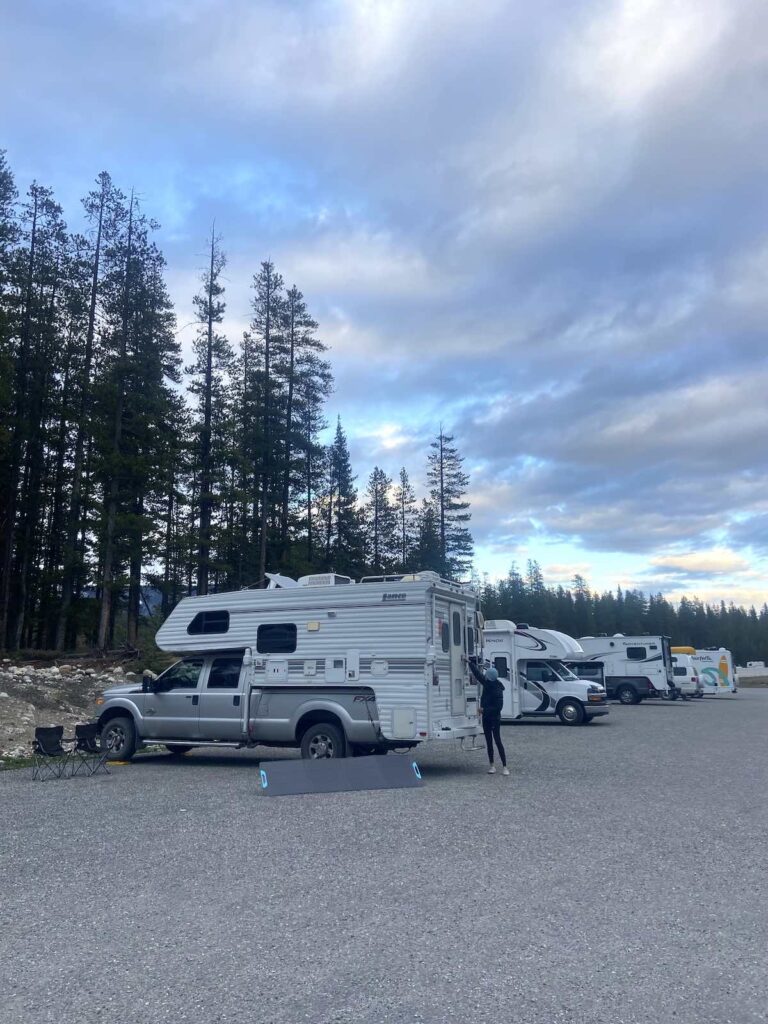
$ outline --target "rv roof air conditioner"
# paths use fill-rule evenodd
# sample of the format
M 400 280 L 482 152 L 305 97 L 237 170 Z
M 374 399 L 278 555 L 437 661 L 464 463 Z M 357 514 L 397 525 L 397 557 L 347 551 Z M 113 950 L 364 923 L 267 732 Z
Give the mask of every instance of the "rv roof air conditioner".
M 327 573 L 323 574 L 313 574 L 300 577 L 298 581 L 298 586 L 303 587 L 311 587 L 332 586 L 353 584 L 354 580 L 349 577 L 333 573 Z

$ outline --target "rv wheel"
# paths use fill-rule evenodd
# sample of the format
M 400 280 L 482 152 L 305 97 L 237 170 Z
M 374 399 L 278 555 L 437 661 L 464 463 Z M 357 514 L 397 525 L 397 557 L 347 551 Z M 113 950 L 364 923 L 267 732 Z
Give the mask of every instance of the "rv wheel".
M 343 734 L 337 726 L 327 722 L 320 722 L 310 726 L 304 734 L 301 743 L 301 752 L 304 759 L 342 758 L 346 756 L 345 741 Z
M 561 703 L 557 709 L 557 713 L 562 723 L 566 725 L 578 725 L 582 723 L 585 717 L 583 708 L 580 702 L 573 700 L 566 700 Z
M 629 685 L 621 685 L 616 692 L 616 696 L 620 703 L 627 705 L 630 705 L 639 703 L 639 698 L 635 689 L 635 688 Z

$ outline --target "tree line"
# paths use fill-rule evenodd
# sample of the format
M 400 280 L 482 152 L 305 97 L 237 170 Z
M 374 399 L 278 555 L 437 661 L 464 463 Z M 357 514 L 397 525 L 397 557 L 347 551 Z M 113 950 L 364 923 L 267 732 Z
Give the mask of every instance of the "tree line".
M 569 587 L 546 585 L 540 565 L 534 560 L 529 560 L 523 573 L 514 564 L 505 578 L 496 583 L 485 581 L 481 586 L 483 613 L 487 619 L 506 619 L 539 627 L 556 629 L 575 637 L 620 633 L 627 635 L 668 635 L 675 646 L 691 646 L 702 649 L 722 646 L 731 651 L 737 664 L 746 665 L 748 660 L 768 660 L 768 605 L 763 604 L 759 611 L 752 607 L 748 609 L 723 602 L 716 605 L 707 604 L 696 598 L 683 597 L 676 606 L 660 594 L 646 594 L 639 590 L 592 591 L 583 576 L 575 575 Z
M 212 228 L 197 294 L 192 299 L 195 329 L 191 360 L 184 366 L 175 313 L 165 282 L 165 261 L 154 237 L 157 227 L 133 193 L 123 193 L 103 171 L 82 202 L 83 231 L 69 231 L 52 190 L 36 182 L 20 197 L 4 153 L 0 152 L 0 649 L 73 649 L 77 646 L 112 647 L 117 636 L 136 646 L 142 614 L 151 610 L 147 593 L 158 594 L 163 617 L 184 595 L 263 584 L 269 569 L 293 575 L 330 570 L 355 577 L 428 567 L 454 579 L 467 573 L 472 555 L 466 473 L 453 437 L 441 426 L 428 451 L 420 502 L 405 467 L 395 481 L 377 466 L 360 494 L 340 419 L 328 444 L 325 408 L 334 378 L 317 325 L 298 286 L 287 287 L 272 260 L 262 261 L 252 279 L 250 326 L 236 342 L 224 333 L 226 252 Z

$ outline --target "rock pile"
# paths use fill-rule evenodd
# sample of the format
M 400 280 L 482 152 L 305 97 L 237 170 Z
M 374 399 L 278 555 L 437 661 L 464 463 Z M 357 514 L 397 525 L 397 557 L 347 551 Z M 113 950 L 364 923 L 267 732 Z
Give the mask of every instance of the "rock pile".
M 98 667 L 68 664 L 35 666 L 27 663 L 16 663 L 8 659 L 0 661 L 0 758 L 29 756 L 35 728 L 40 726 L 65 725 L 65 735 L 72 734 L 74 724 L 90 721 L 95 717 L 95 698 L 102 692 L 112 686 L 140 680 L 139 673 L 125 672 L 121 666 L 109 666 L 99 663 Z

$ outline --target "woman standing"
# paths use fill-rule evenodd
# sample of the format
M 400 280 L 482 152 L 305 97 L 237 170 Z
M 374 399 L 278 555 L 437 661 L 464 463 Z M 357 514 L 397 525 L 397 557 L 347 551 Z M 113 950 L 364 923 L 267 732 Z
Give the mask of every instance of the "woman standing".
M 496 774 L 494 760 L 494 741 L 502 764 L 502 775 L 509 776 L 505 750 L 500 736 L 501 714 L 505 687 L 499 678 L 497 670 L 492 667 L 486 667 L 484 672 L 479 669 L 474 660 L 469 660 L 469 668 L 481 686 L 480 708 L 489 761 L 488 774 Z

